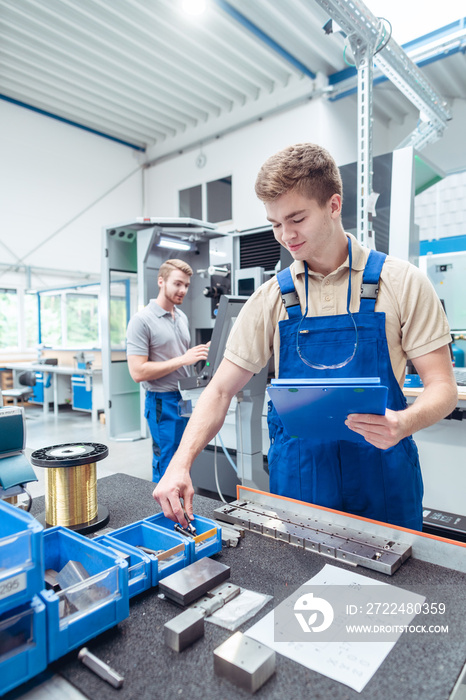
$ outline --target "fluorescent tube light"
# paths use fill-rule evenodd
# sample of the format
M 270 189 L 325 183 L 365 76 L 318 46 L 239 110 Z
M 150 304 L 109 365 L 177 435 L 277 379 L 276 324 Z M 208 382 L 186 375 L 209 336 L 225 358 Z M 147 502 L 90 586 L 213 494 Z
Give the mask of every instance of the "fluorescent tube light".
M 192 247 L 191 243 L 164 237 L 161 237 L 158 243 L 158 247 L 182 251 L 190 251 Z

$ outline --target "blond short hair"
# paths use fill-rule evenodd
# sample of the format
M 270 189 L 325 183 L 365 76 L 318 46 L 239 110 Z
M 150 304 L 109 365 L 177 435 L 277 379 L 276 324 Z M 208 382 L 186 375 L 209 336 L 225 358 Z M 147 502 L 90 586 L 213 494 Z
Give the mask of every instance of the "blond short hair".
M 171 273 L 174 269 L 178 269 L 189 276 L 192 276 L 193 271 L 189 264 L 184 261 L 180 259 L 170 259 L 161 264 L 159 271 L 159 277 L 162 277 L 165 282 L 166 282 Z
M 340 172 L 333 158 L 327 150 L 313 143 L 300 143 L 285 148 L 269 158 L 262 166 L 258 174 L 255 185 L 255 191 L 258 198 L 264 202 L 269 202 L 294 189 L 310 199 L 315 199 L 322 208 L 335 193 L 342 196 L 343 190 Z

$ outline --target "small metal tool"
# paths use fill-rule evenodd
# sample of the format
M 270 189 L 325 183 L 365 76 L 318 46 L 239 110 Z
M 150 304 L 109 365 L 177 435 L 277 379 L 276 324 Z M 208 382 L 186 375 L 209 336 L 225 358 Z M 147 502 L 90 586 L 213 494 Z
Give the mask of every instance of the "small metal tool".
M 196 534 L 192 532 L 187 528 L 183 528 L 180 523 L 175 523 L 174 528 L 174 530 L 180 534 L 181 534 L 188 537 L 195 538 Z
M 187 522 L 188 523 L 186 528 L 183 529 L 188 530 L 194 537 L 196 534 L 196 529 L 194 525 L 192 523 L 188 515 L 184 506 L 184 504 L 182 504 L 183 513 L 185 518 Z
M 119 674 L 108 665 L 89 651 L 85 646 L 78 652 L 78 657 L 84 665 L 94 672 L 94 673 L 114 687 L 118 688 L 122 687 L 125 678 Z

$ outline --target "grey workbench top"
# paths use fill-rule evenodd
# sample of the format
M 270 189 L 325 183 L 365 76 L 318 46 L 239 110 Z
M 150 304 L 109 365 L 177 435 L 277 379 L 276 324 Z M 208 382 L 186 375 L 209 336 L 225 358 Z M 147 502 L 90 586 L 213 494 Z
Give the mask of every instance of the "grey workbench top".
M 410 698 L 416 700 L 447 700 L 466 659 L 466 574 L 409 558 L 392 577 L 362 568 L 356 570 L 365 576 L 422 593 L 426 586 L 438 586 L 448 610 L 441 622 L 450 626 L 448 635 L 402 635 L 379 669 L 361 693 L 277 654 L 276 674 L 255 694 L 254 698 L 270 700 L 329 700 L 394 700 Z M 181 612 L 179 608 L 159 598 L 157 587 L 130 600 L 130 616 L 116 627 L 88 642 L 86 646 L 125 677 L 123 688 L 115 690 L 77 662 L 77 650 L 51 665 L 48 669 L 60 674 L 92 700 L 152 700 L 181 698 L 185 700 L 238 700 L 252 696 L 215 675 L 213 669 L 213 650 L 230 636 L 231 632 L 209 623 L 205 624 L 205 637 L 181 653 L 174 652 L 163 644 L 163 624 Z M 330 559 L 248 531 L 237 548 L 225 548 L 215 558 L 231 567 L 231 582 L 251 590 L 273 595 L 274 587 L 288 583 L 291 592 L 318 572 Z M 143 518 L 161 510 L 152 498 L 153 483 L 130 476 L 117 474 L 98 480 L 98 504 L 107 506 L 110 513 L 109 527 L 116 528 Z M 194 513 L 212 518 L 219 501 L 196 495 Z M 255 617 L 239 629 L 244 632 L 275 606 L 271 600 Z M 32 514 L 39 515 L 44 509 L 44 498 L 38 498 L 33 503 Z M 334 566 L 353 569 L 332 559 Z

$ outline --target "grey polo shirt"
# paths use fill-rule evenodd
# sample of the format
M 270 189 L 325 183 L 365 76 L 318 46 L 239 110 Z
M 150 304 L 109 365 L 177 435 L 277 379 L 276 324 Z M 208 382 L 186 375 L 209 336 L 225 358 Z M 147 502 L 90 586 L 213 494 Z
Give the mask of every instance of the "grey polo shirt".
M 127 327 L 126 346 L 127 355 L 136 355 L 147 356 L 150 361 L 165 361 L 184 354 L 190 348 L 190 336 L 187 315 L 177 307 L 175 307 L 175 317 L 160 307 L 153 298 L 146 307 L 132 317 Z M 146 381 L 141 383 L 144 388 L 150 391 L 165 392 L 178 390 L 178 380 L 184 377 L 190 376 L 190 368 L 185 366 L 157 380 Z

